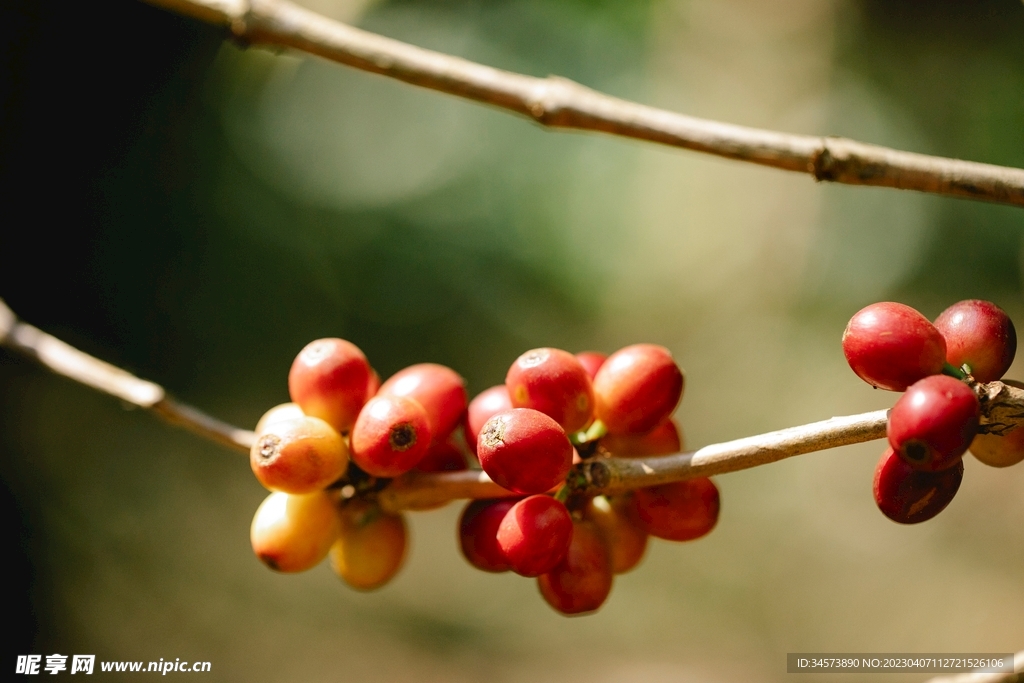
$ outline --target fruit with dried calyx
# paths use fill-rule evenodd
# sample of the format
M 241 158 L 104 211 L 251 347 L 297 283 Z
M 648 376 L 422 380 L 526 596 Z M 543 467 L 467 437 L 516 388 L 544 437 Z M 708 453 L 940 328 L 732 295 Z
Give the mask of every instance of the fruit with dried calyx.
M 467 406 L 467 395 L 463 378 L 449 367 L 433 363 L 421 363 L 404 368 L 388 379 L 377 392 L 377 396 L 398 396 L 416 400 L 424 409 L 430 421 L 431 432 L 435 441 L 440 442 L 446 440 L 455 428 L 462 422 Z
M 431 423 L 425 410 L 418 402 L 410 398 L 385 394 L 372 398 L 361 410 L 351 433 L 351 443 L 352 459 L 362 470 L 376 477 L 395 477 L 413 469 L 427 453 L 431 443 Z
M 963 382 L 945 375 L 934 375 L 915 382 L 896 403 L 889 414 L 887 433 L 890 445 L 897 454 L 913 468 L 924 471 L 937 471 L 954 465 L 965 453 L 978 431 L 980 416 L 980 404 L 973 390 Z
M 339 433 L 320 418 L 305 416 L 300 418 L 284 419 L 267 425 L 257 437 L 250 450 L 250 463 L 252 471 L 263 486 L 270 490 L 297 494 L 310 493 L 323 489 L 340 478 L 346 471 L 349 458 L 348 448 Z
M 479 434 L 477 445 L 477 454 L 484 471 L 500 486 L 516 493 L 528 494 L 541 493 L 549 490 L 564 480 L 572 464 L 573 448 L 563 429 L 550 417 L 535 410 L 523 408 L 515 408 L 498 413 L 489 419 Z

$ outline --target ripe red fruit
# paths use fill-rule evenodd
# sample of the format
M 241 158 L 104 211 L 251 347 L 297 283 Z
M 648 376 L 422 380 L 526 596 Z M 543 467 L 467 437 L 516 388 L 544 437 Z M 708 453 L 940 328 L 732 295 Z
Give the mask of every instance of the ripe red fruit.
M 684 383 L 684 376 L 666 347 L 650 344 L 636 344 L 619 350 L 612 354 L 598 371 L 593 383 L 595 396 L 595 414 L 606 426 L 610 434 L 635 434 L 649 432 L 670 416 L 681 399 Z
M 300 417 L 276 421 L 266 426 L 250 448 L 250 463 L 252 471 L 263 486 L 270 490 L 298 494 L 310 493 L 323 489 L 341 477 L 346 471 L 349 458 L 348 449 L 338 432 L 321 419 L 313 417 Z
M 465 508 L 460 518 L 459 527 L 459 537 L 462 553 L 471 565 L 484 571 L 497 573 L 507 571 L 511 568 L 500 547 L 497 540 L 498 529 L 507 512 L 514 506 L 518 499 L 507 499 L 489 500 L 472 500 Z
M 430 363 L 424 363 L 406 367 L 388 379 L 377 392 L 378 396 L 392 395 L 414 399 L 422 405 L 430 419 L 433 438 L 438 441 L 445 440 L 460 423 L 467 408 L 467 395 L 463 378 L 450 368 L 442 365 Z
M 935 516 L 945 508 L 954 497 L 962 481 L 964 468 L 962 460 L 957 460 L 953 466 L 937 472 L 917 471 L 895 454 L 892 448 L 887 448 L 876 467 L 873 489 L 875 501 L 879 508 L 889 519 L 902 524 L 911 524 L 925 521 Z
M 351 500 L 341 509 L 339 535 L 329 552 L 331 569 L 350 586 L 360 590 L 373 590 L 389 582 L 401 568 L 406 554 L 408 533 L 403 515 L 384 512 L 371 503 L 359 500 Z
M 312 568 L 325 558 L 340 529 L 336 505 L 329 493 L 319 491 L 311 494 L 295 495 L 279 492 L 271 493 L 258 508 L 251 525 L 250 538 L 253 550 L 259 559 L 272 569 L 282 572 L 299 572 Z
M 967 450 L 978 431 L 980 415 L 979 401 L 973 390 L 961 381 L 945 375 L 934 375 L 915 382 L 890 410 L 887 431 L 889 442 L 896 453 L 915 469 L 926 471 L 937 471 L 953 466 Z
M 511 409 L 497 414 L 488 420 L 478 437 L 477 452 L 482 468 L 498 485 L 517 493 L 530 494 L 546 492 L 566 478 L 572 463 L 573 448 L 563 429 L 552 418 L 535 410 L 527 409 Z
M 709 478 L 698 478 L 635 490 L 637 513 L 650 535 L 667 540 L 684 541 L 698 538 L 710 532 L 717 522 L 720 509 L 719 490 Z
M 367 359 L 360 349 L 346 339 L 326 338 L 310 342 L 296 357 L 291 367 L 288 378 L 289 391 L 292 401 L 300 406 L 305 414 L 323 419 L 341 433 L 347 432 L 352 426 L 367 397 L 366 393 L 371 371 Z
M 853 316 L 847 326 L 842 339 L 843 350 L 850 366 L 857 375 L 874 387 L 895 391 L 903 391 L 919 379 L 942 372 L 946 357 L 946 343 L 939 331 L 920 313 L 911 307 L 896 302 L 879 302 L 866 307 Z
M 613 573 L 618 574 L 625 573 L 637 566 L 645 553 L 648 541 L 648 535 L 637 514 L 635 498 L 631 493 L 612 497 L 598 496 L 592 498 L 586 510 L 586 518 L 594 523 L 602 535 L 610 553 Z
M 417 401 L 399 396 L 381 395 L 370 400 L 360 412 L 351 434 L 352 459 L 362 469 L 375 477 L 395 477 L 412 469 L 426 454 L 431 443 L 431 425 L 426 412 Z
M 593 612 L 604 603 L 611 591 L 613 579 L 611 559 L 603 538 L 594 524 L 590 522 L 578 522 L 573 524 L 572 539 L 565 557 L 552 569 L 538 578 L 538 586 L 545 601 L 556 610 L 567 615 L 572 615 Z
M 465 435 L 475 453 L 478 436 L 484 425 L 491 417 L 500 412 L 513 408 L 510 396 L 505 385 L 501 384 L 487 389 L 476 396 L 470 403 L 468 407 L 466 424 L 467 430 Z
M 1017 339 L 1013 323 L 1003 310 L 991 302 L 976 299 L 957 302 L 941 313 L 934 323 L 946 341 L 946 361 L 958 368 L 965 364 L 969 365 L 973 377 L 980 382 L 990 382 L 1000 379 L 1010 367 L 1015 355 Z
M 646 434 L 636 435 L 629 434 L 623 435 L 608 435 L 602 438 L 600 442 L 602 448 L 614 457 L 646 457 L 672 454 L 681 452 L 683 447 L 682 431 L 673 419 L 668 419 Z
M 538 410 L 552 418 L 567 432 L 575 432 L 585 427 L 592 420 L 594 401 L 593 389 L 587 371 L 574 355 L 560 349 L 548 348 L 538 348 L 524 353 L 512 364 L 507 374 L 505 384 L 514 407 Z
M 572 520 L 564 504 L 550 497 L 543 495 L 533 495 L 517 502 L 507 512 L 500 523 L 497 534 L 498 545 L 513 571 L 523 576 L 536 577 L 551 570 L 566 555 L 573 532 Z
M 586 371 L 591 380 L 594 379 L 598 371 L 607 359 L 607 355 L 596 351 L 585 351 L 574 354 Z

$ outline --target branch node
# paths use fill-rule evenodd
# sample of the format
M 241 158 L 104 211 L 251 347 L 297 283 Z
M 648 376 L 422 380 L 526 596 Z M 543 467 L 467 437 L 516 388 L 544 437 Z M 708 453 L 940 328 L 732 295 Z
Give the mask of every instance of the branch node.
M 812 154 L 808 168 L 808 172 L 819 182 L 833 182 L 837 180 L 841 171 L 839 167 L 840 163 L 831 150 L 828 142 L 837 138 L 826 137 L 821 138 L 821 146 Z
M 530 114 L 538 123 L 547 126 L 557 126 L 563 123 L 567 110 L 571 105 L 576 96 L 588 90 L 572 80 L 550 74 L 546 79 L 539 80 L 527 102 L 527 107 Z

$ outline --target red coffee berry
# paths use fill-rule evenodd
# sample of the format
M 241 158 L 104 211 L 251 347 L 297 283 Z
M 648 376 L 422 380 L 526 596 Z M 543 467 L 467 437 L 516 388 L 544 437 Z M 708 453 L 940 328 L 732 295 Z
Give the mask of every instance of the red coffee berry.
M 635 499 L 631 493 L 612 497 L 596 496 L 590 502 L 586 510 L 586 518 L 594 523 L 603 536 L 611 557 L 613 574 L 621 574 L 629 571 L 639 564 L 645 552 L 648 541 L 648 535 L 637 514 Z
M 259 559 L 272 569 L 282 572 L 300 572 L 314 567 L 326 557 L 339 532 L 339 523 L 336 506 L 331 496 L 325 492 L 319 491 L 311 494 L 295 495 L 278 492 L 271 493 L 258 508 L 251 524 L 250 537 L 253 550 Z
M 347 469 L 349 452 L 340 434 L 327 423 L 317 417 L 301 417 L 277 421 L 265 426 L 263 432 L 258 435 L 250 450 L 250 463 L 252 471 L 263 486 L 270 490 L 298 494 L 310 493 L 323 489 L 341 477 Z
M 710 532 L 716 524 L 720 509 L 719 490 L 708 477 L 688 480 L 635 490 L 637 513 L 649 533 L 656 537 L 668 540 L 681 541 L 696 539 Z
M 498 545 L 511 570 L 523 576 L 536 577 L 551 570 L 566 555 L 573 532 L 572 520 L 565 506 L 560 502 L 546 495 L 533 495 L 517 502 L 506 513 L 499 526 L 497 534 Z
M 619 350 L 612 354 L 598 371 L 593 383 L 595 396 L 595 414 L 606 426 L 610 434 L 636 434 L 651 431 L 672 414 L 681 399 L 684 383 L 684 376 L 666 347 L 650 344 L 636 344 Z
M 478 436 L 485 423 L 497 413 L 513 408 L 510 396 L 505 385 L 501 384 L 485 390 L 476 396 L 470 403 L 468 407 L 466 424 L 467 430 L 465 435 L 475 453 Z
M 980 415 L 979 401 L 973 390 L 961 381 L 945 375 L 933 375 L 916 382 L 899 399 L 889 413 L 887 431 L 890 447 L 913 468 L 924 471 L 937 471 L 955 465 L 970 445 L 978 430 Z
M 412 469 L 426 454 L 431 443 L 431 425 L 425 409 L 416 400 L 399 396 L 381 395 L 369 400 L 360 412 L 351 434 L 352 459 L 362 469 L 375 477 L 396 477 Z
M 360 590 L 373 590 L 386 584 L 395 576 L 402 566 L 406 554 L 408 533 L 403 515 L 383 512 L 375 505 L 354 498 L 341 509 L 339 537 L 329 549 L 331 569 L 350 586 Z
M 341 433 L 350 430 L 365 400 L 371 371 L 366 357 L 358 347 L 344 339 L 326 338 L 310 342 L 296 357 L 291 367 L 288 378 L 289 391 L 292 401 L 300 406 L 305 414 L 323 419 Z
M 610 593 L 613 581 L 611 559 L 603 537 L 593 523 L 584 521 L 573 523 L 572 539 L 565 557 L 552 569 L 538 578 L 538 587 L 545 601 L 558 612 L 569 615 L 593 612 L 603 604 Z
M 843 350 L 850 366 L 857 375 L 874 387 L 894 391 L 903 391 L 919 379 L 942 372 L 946 357 L 946 344 L 942 335 L 924 316 L 911 307 L 896 302 L 879 302 L 866 307 L 853 316 L 847 326 L 842 339 Z
M 518 499 L 507 499 L 489 500 L 485 499 L 471 501 L 465 508 L 460 518 L 459 527 L 459 537 L 462 553 L 470 564 L 481 570 L 495 573 L 508 571 L 510 566 L 497 541 L 498 529 L 507 512 L 514 506 Z
M 400 396 L 414 399 L 422 405 L 430 419 L 432 433 L 435 440 L 440 441 L 446 439 L 461 422 L 467 407 L 467 395 L 463 378 L 450 368 L 442 365 L 430 363 L 422 363 L 405 368 L 388 379 L 380 388 L 376 395 L 382 396 L 387 395 Z
M 524 353 L 512 364 L 507 374 L 505 384 L 514 407 L 538 410 L 552 418 L 567 432 L 575 432 L 589 424 L 593 417 L 594 397 L 590 379 L 586 370 L 574 355 L 563 350 L 551 348 L 539 348 Z
M 533 409 L 511 409 L 497 414 L 488 420 L 478 436 L 477 454 L 483 469 L 498 485 L 517 493 L 532 494 L 545 492 L 564 480 L 571 467 L 573 448 L 563 429 L 550 417 Z
M 607 355 L 596 351 L 585 351 L 574 354 L 586 371 L 591 380 L 594 379 L 598 371 L 607 359 Z
M 931 519 L 944 509 L 954 497 L 961 483 L 964 469 L 962 460 L 957 460 L 953 466 L 937 472 L 920 471 L 913 468 L 895 453 L 892 448 L 887 448 L 876 467 L 873 489 L 875 501 L 880 510 L 890 519 L 901 524 L 913 524 Z
M 1015 355 L 1017 339 L 1013 323 L 1003 310 L 991 302 L 976 299 L 957 302 L 941 313 L 934 323 L 946 341 L 946 361 L 958 368 L 965 364 L 969 365 L 973 377 L 980 382 L 990 382 L 1000 379 L 1010 367 Z
M 613 456 L 618 457 L 637 458 L 672 454 L 681 452 L 683 447 L 682 430 L 672 418 L 655 427 L 651 432 L 639 435 L 628 434 L 620 435 L 611 434 L 602 438 L 600 442 L 603 449 Z

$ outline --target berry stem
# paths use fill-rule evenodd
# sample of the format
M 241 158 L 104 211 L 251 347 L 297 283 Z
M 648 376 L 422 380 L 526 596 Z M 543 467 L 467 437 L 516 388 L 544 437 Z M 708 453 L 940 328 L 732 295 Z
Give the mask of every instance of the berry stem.
M 574 433 L 569 437 L 574 446 L 579 446 L 596 441 L 607 434 L 607 426 L 600 420 L 595 420 L 588 429 L 579 431 Z
M 942 374 L 950 376 L 961 381 L 966 379 L 968 375 L 964 369 L 956 367 L 947 362 L 943 367 Z

